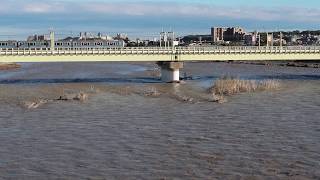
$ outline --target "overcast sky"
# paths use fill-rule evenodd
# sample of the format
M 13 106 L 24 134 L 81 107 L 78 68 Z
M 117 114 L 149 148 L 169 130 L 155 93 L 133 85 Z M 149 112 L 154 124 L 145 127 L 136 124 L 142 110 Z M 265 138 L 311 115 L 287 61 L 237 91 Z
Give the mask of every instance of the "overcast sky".
M 132 35 L 149 37 L 157 35 L 162 28 L 166 30 L 174 29 L 178 34 L 209 34 L 211 26 L 242 26 L 247 29 L 252 30 L 271 30 L 304 29 L 320 29 L 320 0 L 166 0 L 57 0 L 0 0 L 0 38 L 12 36 L 24 36 L 31 33 L 46 33 L 50 27 L 62 35 L 66 34 L 77 33 L 81 31 L 103 32 L 111 34 L 118 32 L 123 32 Z

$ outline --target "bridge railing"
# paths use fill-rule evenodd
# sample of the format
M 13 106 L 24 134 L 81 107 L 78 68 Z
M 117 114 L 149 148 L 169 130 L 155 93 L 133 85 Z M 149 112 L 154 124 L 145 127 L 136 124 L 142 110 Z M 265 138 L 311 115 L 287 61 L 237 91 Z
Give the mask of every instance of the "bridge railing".
M 320 53 L 320 46 L 285 46 L 281 47 L 277 46 L 228 46 L 190 46 L 188 47 L 133 47 L 111 48 L 99 48 L 101 47 L 93 48 L 57 48 L 53 49 L 47 48 L 41 48 L 7 49 L 0 49 L 0 56 L 16 56 L 53 55 L 123 55 L 137 54 L 158 55 L 191 54 L 213 54 L 248 53 Z

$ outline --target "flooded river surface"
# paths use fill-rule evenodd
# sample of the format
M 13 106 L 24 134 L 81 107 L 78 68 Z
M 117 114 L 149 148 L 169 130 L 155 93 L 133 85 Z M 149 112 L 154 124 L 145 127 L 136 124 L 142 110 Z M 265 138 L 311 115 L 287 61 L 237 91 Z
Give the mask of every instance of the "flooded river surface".
M 298 179 L 320 179 L 320 69 L 221 63 L 186 63 L 182 73 L 194 78 L 181 84 L 164 84 L 159 81 L 157 66 L 152 63 L 143 64 L 109 63 L 41 63 L 37 64 L 23 64 L 21 69 L 0 72 L 0 179 L 30 179 L 34 180 L 51 179 L 90 179 L 94 180 L 107 179 L 147 179 Z M 275 91 L 247 93 L 229 97 L 227 103 L 221 104 L 210 102 L 210 95 L 208 89 L 215 79 L 225 75 L 255 80 L 268 79 L 277 79 L 281 84 L 281 88 Z M 88 99 L 84 101 L 58 101 L 59 96 L 80 92 L 88 94 Z M 37 108 L 26 108 L 24 103 L 40 100 L 48 100 Z

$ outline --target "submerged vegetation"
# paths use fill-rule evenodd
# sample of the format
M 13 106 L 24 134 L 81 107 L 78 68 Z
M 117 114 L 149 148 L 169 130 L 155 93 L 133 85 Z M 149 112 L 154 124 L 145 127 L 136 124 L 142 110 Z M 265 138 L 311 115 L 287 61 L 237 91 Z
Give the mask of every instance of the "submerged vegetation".
M 244 80 L 236 78 L 230 77 L 222 77 L 214 82 L 214 84 L 210 89 L 210 93 L 212 93 L 213 97 L 213 101 L 217 102 L 222 103 L 226 102 L 225 96 L 229 96 L 234 95 L 241 93 L 251 92 L 262 91 L 267 91 L 279 89 L 280 85 L 280 82 L 276 80 L 259 80 L 261 81 L 255 80 Z
M 22 106 L 27 109 L 36 109 L 50 102 L 61 101 L 78 101 L 83 102 L 87 100 L 88 99 L 88 95 L 87 93 L 79 92 L 80 93 L 72 94 L 64 94 L 60 96 L 56 99 L 38 99 L 31 101 L 26 101 L 22 102 Z
M 131 86 L 110 86 L 102 88 L 103 92 L 114 93 L 121 96 L 133 95 L 137 95 L 145 97 L 152 97 L 156 98 L 163 97 L 169 97 L 177 100 L 182 102 L 191 103 L 195 103 L 207 101 L 213 102 L 224 103 L 228 101 L 225 97 L 235 95 L 241 93 L 262 91 L 277 90 L 280 86 L 280 82 L 276 80 L 246 80 L 230 77 L 222 77 L 214 82 L 213 86 L 210 89 L 210 94 L 204 94 L 194 89 L 190 91 L 190 88 L 182 88 L 179 83 L 171 89 L 167 84 L 163 85 L 158 85 L 137 86 L 139 87 Z M 24 108 L 29 109 L 36 109 L 46 104 L 54 102 L 84 102 L 88 100 L 90 96 L 101 92 L 101 89 L 93 86 L 88 87 L 90 88 L 73 89 L 67 88 L 58 89 L 56 94 L 55 92 L 51 95 L 47 95 L 46 94 L 47 98 L 34 98 L 31 100 L 24 101 L 20 103 Z

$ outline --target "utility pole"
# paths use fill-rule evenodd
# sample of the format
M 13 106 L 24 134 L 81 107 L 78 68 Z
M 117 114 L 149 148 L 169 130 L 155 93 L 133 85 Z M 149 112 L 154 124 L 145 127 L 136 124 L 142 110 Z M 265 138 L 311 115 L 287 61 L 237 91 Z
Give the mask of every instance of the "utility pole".
M 173 31 L 167 32 L 162 31 L 160 34 L 160 47 L 162 47 L 162 40 L 164 44 L 164 46 L 165 48 L 170 47 L 170 43 L 171 43 L 173 47 L 174 43 L 175 37 L 175 33 Z
M 159 45 L 161 49 L 161 46 L 162 36 L 160 32 Z
M 281 31 L 280 32 L 280 45 L 281 49 L 283 45 L 282 43 L 283 35 Z
M 162 47 L 162 44 L 163 32 L 160 32 L 160 38 L 159 39 L 160 47 Z
M 167 40 L 168 36 L 167 38 L 167 32 L 164 32 L 164 39 L 165 49 L 167 46 Z
M 265 46 L 269 47 L 269 34 L 270 33 L 266 32 L 266 37 L 267 45 Z
M 170 42 L 172 47 L 173 45 L 175 36 L 173 31 L 169 31 L 171 32 L 168 32 L 168 47 L 170 47 Z
M 174 31 L 172 31 L 172 45 L 174 48 L 175 35 Z
M 258 32 L 259 41 L 258 44 L 260 50 L 261 44 L 261 34 L 262 33 Z
M 50 33 L 50 50 L 53 51 L 54 51 L 55 47 L 55 34 L 53 30 L 51 30 Z
M 165 44 L 165 33 L 163 27 L 162 30 L 160 33 L 160 40 L 159 38 L 160 43 L 160 47 L 162 47 L 162 42 L 163 40 Z

